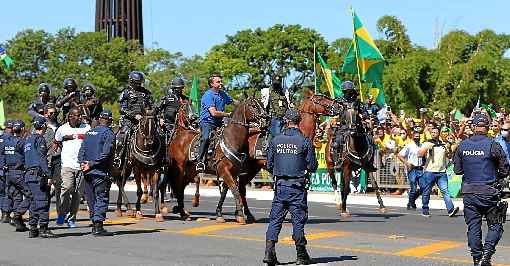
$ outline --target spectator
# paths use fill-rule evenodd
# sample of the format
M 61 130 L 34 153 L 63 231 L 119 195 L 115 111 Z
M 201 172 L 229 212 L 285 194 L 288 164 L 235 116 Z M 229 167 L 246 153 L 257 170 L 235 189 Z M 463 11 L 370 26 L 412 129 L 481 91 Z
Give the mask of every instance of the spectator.
M 405 169 L 407 174 L 409 186 L 410 188 L 408 193 L 409 199 L 407 206 L 408 210 L 415 209 L 417 208 L 415 203 L 417 196 L 417 185 L 423 175 L 423 162 L 422 158 L 418 156 L 418 152 L 421 148 L 420 139 L 420 133 L 416 131 L 413 135 L 413 141 L 408 144 L 400 151 L 398 155 L 398 159 L 405 165 Z
M 72 228 L 76 227 L 76 214 L 77 214 L 80 201 L 80 192 L 83 182 L 79 182 L 82 184 L 77 184 L 79 180 L 77 179 L 80 169 L 80 165 L 78 162 L 78 154 L 85 135 L 90 128 L 89 125 L 81 123 L 81 113 L 79 109 L 73 107 L 68 114 L 68 123 L 65 124 L 58 128 L 55 134 L 55 150 L 59 145 L 61 148 L 61 172 L 62 186 L 60 196 L 60 203 L 61 213 L 57 218 L 57 225 L 63 225 L 65 220 L 65 214 L 68 214 L 68 226 Z
M 506 121 L 501 128 L 500 134 L 495 138 L 495 141 L 501 145 L 501 146 L 510 164 L 510 133 L 509 135 L 510 129 L 510 121 Z
M 447 149 L 444 143 L 439 140 L 439 128 L 436 126 L 430 130 L 431 135 L 431 139 L 424 143 L 418 154 L 419 157 L 425 157 L 426 159 L 424 167 L 424 173 L 420 187 L 422 190 L 422 215 L 426 217 L 430 217 L 429 206 L 428 206 L 433 185 L 436 184 L 441 192 L 448 211 L 448 216 L 453 217 L 457 213 L 459 208 L 455 207 L 449 195 L 448 186 L 448 179 L 446 172 L 448 161 L 452 156 L 451 151 Z

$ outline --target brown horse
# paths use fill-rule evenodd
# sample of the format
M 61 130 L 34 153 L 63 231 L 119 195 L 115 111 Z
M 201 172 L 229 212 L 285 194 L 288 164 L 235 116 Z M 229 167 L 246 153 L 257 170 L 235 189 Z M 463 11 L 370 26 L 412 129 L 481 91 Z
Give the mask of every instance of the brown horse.
M 330 116 L 338 114 L 342 109 L 341 104 L 325 96 L 312 94 L 314 93 L 310 91 L 305 91 L 303 103 L 301 107 L 301 122 L 299 126 L 304 135 L 310 139 L 314 139 L 316 125 L 320 115 L 325 115 Z M 249 142 L 249 156 L 243 168 L 244 174 L 239 176 L 239 190 L 244 209 L 244 213 L 247 218 L 247 222 L 255 222 L 256 220 L 249 210 L 246 198 L 246 187 L 253 179 L 260 170 L 266 166 L 266 160 L 256 156 L 256 143 L 258 138 L 263 137 L 264 132 L 260 132 L 263 130 L 255 130 L 250 133 L 248 140 Z M 224 222 L 222 215 L 222 208 L 228 189 L 227 185 L 224 185 L 216 211 L 217 219 L 218 222 Z
M 135 207 L 135 214 L 136 218 L 142 218 L 141 204 L 146 203 L 148 198 L 147 185 L 148 182 L 151 189 L 151 196 L 155 205 L 155 215 L 156 221 L 163 221 L 163 217 L 161 213 L 161 206 L 164 205 L 162 196 L 165 192 L 163 188 L 158 187 L 158 181 L 160 174 L 160 162 L 159 158 L 160 152 L 164 145 L 157 130 L 157 118 L 153 109 L 148 109 L 142 116 L 137 126 L 133 129 L 133 133 L 126 144 L 126 152 L 124 155 L 126 159 L 119 169 L 114 167 L 113 175 L 119 190 L 116 212 L 118 216 L 122 216 L 121 207 L 123 197 L 126 203 L 129 213 L 128 215 L 132 215 L 130 204 L 124 189 L 125 184 L 132 171 L 137 187 L 137 201 Z M 142 181 L 144 185 L 144 189 L 142 189 Z
M 352 108 L 347 107 L 339 118 L 341 122 L 340 128 L 338 134 L 342 134 L 339 158 L 337 161 L 338 165 L 342 172 L 342 178 L 340 179 L 341 193 L 341 200 L 338 194 L 338 186 L 335 174 L 335 160 L 333 156 L 332 144 L 335 136 L 331 128 L 326 132 L 328 137 L 327 140 L 325 158 L 329 175 L 331 179 L 332 186 L 335 194 L 335 199 L 337 206 L 341 211 L 341 216 L 345 217 L 349 217 L 350 213 L 348 212 L 346 203 L 347 197 L 350 192 L 350 184 L 353 170 L 363 168 L 364 162 L 370 159 L 373 155 L 374 149 L 368 141 L 368 135 L 371 132 L 366 132 L 364 127 L 359 120 L 357 112 Z M 376 192 L 379 205 L 379 211 L 384 214 L 386 210 L 382 200 L 377 182 L 370 172 L 366 171 L 368 179 L 370 178 L 372 186 Z
M 232 114 L 229 122 L 223 129 L 218 143 L 214 148 L 212 167 L 207 167 L 207 173 L 216 175 L 222 178 L 224 183 L 233 193 L 236 204 L 236 219 L 238 223 L 245 224 L 246 220 L 242 210 L 237 177 L 242 167 L 248 149 L 249 129 L 252 123 L 265 123 L 268 117 L 260 102 L 256 99 L 252 97 L 247 99 L 236 107 Z M 191 182 L 197 182 L 196 161 L 191 161 L 189 157 L 190 146 L 198 135 L 197 131 L 184 129 L 179 126 L 174 138 L 170 143 L 168 149 L 168 153 L 170 164 L 168 172 L 170 185 L 174 196 L 178 204 L 174 209 L 174 213 L 179 213 L 182 219 L 189 219 L 190 214 L 184 208 L 184 188 Z M 194 200 L 198 204 L 197 193 Z

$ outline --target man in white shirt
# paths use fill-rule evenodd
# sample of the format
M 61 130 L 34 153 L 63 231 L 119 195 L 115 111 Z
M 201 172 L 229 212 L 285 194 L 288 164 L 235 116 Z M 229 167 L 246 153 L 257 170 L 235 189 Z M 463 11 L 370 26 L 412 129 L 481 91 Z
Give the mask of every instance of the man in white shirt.
M 418 157 L 418 152 L 421 147 L 420 140 L 420 132 L 414 132 L 413 137 L 413 142 L 411 142 L 405 146 L 403 148 L 397 155 L 398 159 L 404 164 L 407 172 L 408 181 L 410 188 L 408 195 L 409 199 L 407 206 L 407 210 L 416 210 L 416 206 L 415 202 L 418 195 L 416 195 L 417 191 L 417 185 L 423 175 L 423 161 L 421 157 Z
M 61 186 L 60 204 L 61 212 L 57 218 L 57 225 L 63 225 L 65 219 L 65 215 L 68 214 L 68 226 L 72 228 L 76 227 L 76 215 L 78 211 L 80 200 L 80 191 L 82 186 L 77 188 L 77 179 L 80 169 L 80 165 L 78 162 L 78 154 L 85 135 L 90 128 L 89 124 L 81 124 L 81 113 L 79 109 L 71 109 L 68 115 L 68 123 L 65 124 L 58 128 L 55 134 L 55 145 L 61 147 L 61 163 L 62 167 L 61 172 L 62 188 Z

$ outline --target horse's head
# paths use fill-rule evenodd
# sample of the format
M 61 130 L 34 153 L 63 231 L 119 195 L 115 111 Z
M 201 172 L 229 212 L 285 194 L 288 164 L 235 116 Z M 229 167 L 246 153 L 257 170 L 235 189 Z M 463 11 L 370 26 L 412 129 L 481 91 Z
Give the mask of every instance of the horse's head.
M 146 109 L 139 122 L 139 126 L 137 140 L 138 143 L 141 144 L 146 148 L 151 147 L 154 143 L 154 142 L 157 137 L 157 120 L 155 112 L 153 109 Z M 141 139 L 144 143 L 139 143 Z
M 261 102 L 257 98 L 253 97 L 249 97 L 237 106 L 232 116 L 232 120 L 238 123 L 241 123 L 247 126 L 252 123 L 256 123 L 260 125 L 260 127 L 264 127 L 268 124 L 270 117 L 264 108 Z
M 304 99 L 303 104 L 302 111 L 313 114 L 320 115 L 334 116 L 339 114 L 343 109 L 342 104 L 326 96 L 322 95 L 317 95 L 307 89 L 304 93 Z

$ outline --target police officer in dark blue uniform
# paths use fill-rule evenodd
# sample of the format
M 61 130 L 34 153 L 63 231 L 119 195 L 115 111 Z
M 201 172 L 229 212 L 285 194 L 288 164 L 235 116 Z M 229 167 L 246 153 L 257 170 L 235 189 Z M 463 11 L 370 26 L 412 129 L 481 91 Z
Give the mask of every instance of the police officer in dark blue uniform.
M 10 223 L 11 220 L 10 215 L 13 207 L 7 207 L 5 203 L 8 192 L 8 189 L 6 177 L 4 170 L 4 158 L 3 160 L 4 143 L 11 135 L 12 133 L 13 121 L 8 119 L 5 123 L 5 128 L 0 138 L 0 208 L 2 212 L 1 222 L 6 223 Z
M 32 199 L 32 194 L 24 179 L 24 141 L 21 136 L 25 126 L 24 122 L 20 120 L 13 121 L 13 135 L 5 141 L 3 147 L 4 172 L 6 172 L 7 182 L 9 187 L 8 190 L 8 195 L 6 205 L 9 209 L 11 205 L 14 213 L 13 220 L 17 232 L 23 232 L 28 231 L 28 229 L 23 221 L 22 216 L 27 210 Z
M 112 235 L 103 228 L 103 223 L 105 219 L 109 201 L 109 193 L 111 182 L 110 178 L 113 158 L 113 152 L 112 148 L 114 140 L 114 134 L 110 127 L 112 122 L 112 113 L 108 110 L 103 110 L 100 115 L 98 126 L 88 131 L 80 148 L 78 159 L 82 170 L 85 175 L 85 181 L 90 183 L 93 187 L 94 201 L 92 213 L 92 217 L 93 227 L 92 232 L 94 236 L 107 236 Z
M 272 173 L 275 179 L 274 194 L 270 216 L 270 220 L 266 234 L 266 246 L 265 255 L 263 262 L 269 265 L 274 265 L 278 263 L 276 255 L 275 246 L 284 220 L 288 212 L 291 212 L 293 231 L 293 238 L 295 242 L 297 254 L 296 265 L 306 265 L 312 263 L 306 249 L 306 239 L 304 233 L 304 227 L 308 219 L 307 192 L 308 175 L 316 171 L 318 164 L 315 155 L 314 148 L 310 139 L 304 137 L 298 126 L 300 119 L 300 114 L 298 110 L 294 109 L 288 109 L 284 117 L 287 127 L 282 134 L 273 138 L 269 147 L 267 157 L 267 170 Z
M 45 117 L 35 117 L 32 125 L 35 132 L 26 140 L 24 145 L 25 175 L 25 181 L 31 192 L 32 196 L 32 200 L 30 203 L 30 214 L 29 223 L 30 227 L 29 238 L 41 237 L 42 238 L 52 238 L 56 236 L 48 229 L 49 217 L 49 203 L 48 199 L 50 190 L 48 183 L 48 178 L 50 174 L 48 167 L 47 155 L 48 151 L 44 134 L 47 128 Z
M 495 251 L 495 248 L 503 234 L 503 224 L 506 218 L 507 202 L 500 202 L 501 189 L 500 182 L 509 175 L 509 165 L 502 147 L 498 143 L 487 137 L 487 134 L 490 123 L 488 118 L 484 114 L 479 114 L 474 117 L 473 122 L 475 135 L 461 142 L 454 156 L 454 170 L 456 174 L 463 174 L 463 184 L 462 188 L 464 208 L 464 215 L 465 221 L 468 227 L 468 246 L 470 247 L 474 265 L 491 265 L 491 258 Z M 483 215 L 485 216 L 488 224 L 488 231 L 485 238 L 485 242 L 482 246 L 482 233 L 481 228 Z

